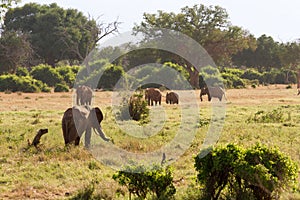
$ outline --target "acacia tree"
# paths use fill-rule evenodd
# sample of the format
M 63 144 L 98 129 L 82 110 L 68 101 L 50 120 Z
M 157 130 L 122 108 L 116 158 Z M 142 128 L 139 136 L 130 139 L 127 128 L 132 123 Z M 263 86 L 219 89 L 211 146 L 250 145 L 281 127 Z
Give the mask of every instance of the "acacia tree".
M 4 23 L 4 31 L 16 31 L 22 34 L 27 34 L 30 42 L 35 52 L 37 59 L 44 63 L 54 66 L 57 62 L 62 60 L 79 61 L 83 61 L 90 51 L 94 49 L 99 41 L 104 37 L 118 30 L 118 23 L 117 21 L 107 24 L 109 25 L 100 24 L 94 19 L 90 19 L 75 9 L 69 9 L 65 10 L 54 3 L 49 5 L 41 5 L 34 3 L 30 3 L 20 7 L 11 9 L 6 13 Z
M 231 64 L 231 56 L 244 49 L 249 48 L 255 48 L 255 42 L 254 37 L 244 30 L 239 27 L 230 24 L 226 10 L 218 6 L 211 6 L 207 7 L 203 5 L 194 5 L 196 6 L 182 8 L 180 13 L 176 14 L 172 12 L 170 13 L 160 11 L 156 14 L 144 14 L 144 20 L 140 25 L 136 25 L 133 29 L 135 33 L 143 33 L 147 41 L 154 35 L 153 31 L 149 31 L 150 29 L 157 28 L 164 28 L 178 31 L 187 35 L 192 38 L 205 48 L 208 53 L 214 60 L 217 65 L 225 66 Z M 198 87 L 198 72 L 195 67 L 183 59 L 179 58 L 175 55 L 174 55 L 166 59 L 170 61 L 175 61 L 179 64 L 185 66 L 190 75 L 190 82 L 194 87 Z M 188 51 L 189 46 L 185 46 L 186 50 Z

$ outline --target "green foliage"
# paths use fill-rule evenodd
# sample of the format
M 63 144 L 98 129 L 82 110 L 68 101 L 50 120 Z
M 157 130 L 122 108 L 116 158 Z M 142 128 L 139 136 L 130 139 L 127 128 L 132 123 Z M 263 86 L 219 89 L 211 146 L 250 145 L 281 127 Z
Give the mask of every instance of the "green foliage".
M 137 94 L 135 94 L 130 98 L 129 105 L 129 110 L 130 116 L 131 116 L 133 120 L 139 121 L 143 121 L 145 122 L 149 116 L 149 108 L 147 107 L 147 103 L 143 98 L 143 94 L 141 93 Z
M 130 194 L 133 194 L 140 198 L 145 199 L 147 196 L 149 194 L 157 199 L 171 199 L 176 192 L 176 188 L 174 187 L 173 182 L 172 169 L 169 167 L 164 168 L 159 165 L 154 165 L 150 167 L 146 167 L 142 165 L 133 165 L 129 166 L 126 166 L 123 171 L 120 171 L 113 175 L 113 179 L 119 183 L 120 185 L 125 186 L 128 190 Z
M 8 90 L 12 92 L 18 92 L 16 91 L 27 92 L 41 92 L 39 91 L 49 92 L 50 90 L 47 86 L 40 81 L 36 80 L 29 76 L 24 76 L 20 77 L 15 75 L 1 75 L 0 78 L 0 91 L 4 91 Z
M 3 32 L 1 33 L 0 42 L 0 72 L 1 74 L 6 73 L 15 73 L 18 66 L 22 66 L 28 64 L 28 59 L 29 61 L 32 55 L 32 49 L 26 35 L 20 35 L 19 33 L 12 31 L 6 31 L 8 32 Z
M 98 83 L 98 87 L 96 88 L 101 88 L 107 90 L 112 90 L 117 83 L 121 78 L 123 75 L 124 77 L 124 71 L 122 67 L 120 66 L 111 65 L 106 67 Z
M 34 79 L 41 80 L 44 84 L 45 82 L 48 86 L 52 87 L 59 83 L 62 83 L 63 79 L 63 78 L 55 69 L 48 65 L 40 64 L 40 65 L 33 67 L 30 73 Z
M 16 71 L 16 75 L 19 76 L 29 76 L 30 75 L 28 69 L 24 67 L 18 67 Z
M 245 70 L 243 74 L 242 73 L 241 78 L 251 80 L 261 80 L 262 78 L 262 74 L 257 71 L 258 70 L 252 69 L 249 69 Z
M 251 35 L 246 31 L 239 27 L 230 25 L 228 14 L 225 9 L 219 6 L 210 6 L 208 7 L 202 4 L 198 4 L 191 7 L 183 7 L 180 13 L 166 12 L 160 10 L 155 14 L 144 13 L 144 20 L 140 25 L 136 25 L 133 30 L 137 33 L 141 33 L 145 35 L 145 40 L 148 41 L 157 36 L 155 31 L 152 31 L 153 28 L 163 28 L 178 31 L 190 37 L 203 46 L 218 65 L 223 65 L 231 62 L 231 56 L 244 49 L 248 49 L 255 45 L 255 41 Z M 187 44 L 186 51 L 189 52 L 188 46 Z M 177 49 L 184 47 L 181 46 Z M 227 51 L 224 51 L 225 47 Z
M 198 84 L 201 86 L 203 85 L 218 86 L 222 86 L 224 80 L 221 75 L 220 71 L 216 68 L 211 66 L 207 66 L 202 68 L 201 67 L 200 76 L 199 81 L 202 81 Z
M 57 84 L 56 84 L 54 88 L 54 92 L 69 92 L 69 87 L 68 86 L 64 84 L 59 83 Z
M 198 173 L 197 178 L 198 181 L 205 186 L 203 198 L 206 199 L 219 199 L 220 195 L 223 194 L 232 199 L 270 199 L 276 195 L 278 198 L 283 189 L 287 189 L 295 184 L 298 171 L 298 165 L 288 157 L 282 153 L 276 148 L 268 148 L 265 146 L 258 144 L 250 148 L 246 149 L 234 144 L 228 144 L 227 146 L 214 148 L 209 154 L 204 157 L 200 157 L 201 153 L 195 157 L 195 167 Z
M 76 77 L 76 73 L 77 74 L 79 70 L 79 66 L 70 66 L 66 65 L 68 66 L 62 66 L 55 68 L 58 73 L 62 76 L 64 81 L 69 87 L 73 87 Z
M 285 121 L 284 114 L 285 113 L 283 109 L 277 108 L 279 109 L 274 109 L 270 111 L 266 112 L 267 111 L 261 111 L 263 110 L 258 111 L 253 115 L 255 116 L 250 116 L 247 120 L 247 122 L 266 123 L 280 123 Z
M 28 3 L 23 6 L 10 9 L 6 14 L 4 19 L 5 29 L 4 31 L 14 31 L 22 33 L 27 33 L 29 36 L 30 43 L 35 51 L 36 59 L 43 59 L 44 62 L 52 66 L 60 60 L 75 60 L 82 61 L 95 46 L 98 39 L 98 33 L 99 31 L 95 20 L 91 19 L 91 20 L 84 16 L 83 13 L 75 9 L 63 9 L 54 3 L 47 5 L 41 5 L 34 3 Z

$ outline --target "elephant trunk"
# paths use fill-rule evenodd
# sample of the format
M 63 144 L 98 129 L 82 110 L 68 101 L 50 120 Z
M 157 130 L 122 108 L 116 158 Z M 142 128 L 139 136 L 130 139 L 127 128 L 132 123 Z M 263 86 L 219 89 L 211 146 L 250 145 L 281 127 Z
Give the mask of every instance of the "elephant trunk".
M 102 129 L 101 125 L 98 126 L 94 128 L 96 129 L 94 129 L 96 134 L 98 134 L 103 140 L 108 142 L 109 140 L 110 142 L 110 138 L 106 137 L 106 136 Z

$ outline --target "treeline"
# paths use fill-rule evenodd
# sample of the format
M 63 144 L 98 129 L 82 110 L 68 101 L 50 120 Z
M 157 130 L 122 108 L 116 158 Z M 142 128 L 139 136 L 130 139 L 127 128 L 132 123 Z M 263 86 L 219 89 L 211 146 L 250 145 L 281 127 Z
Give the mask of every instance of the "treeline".
M 122 66 L 112 64 L 107 60 L 101 59 L 91 64 L 88 70 L 86 67 L 65 65 L 54 68 L 48 65 L 42 64 L 33 67 L 29 70 L 25 67 L 18 67 L 15 74 L 8 74 L 0 75 L 0 92 L 49 92 L 53 90 L 55 92 L 67 92 L 76 85 L 88 85 L 96 89 L 109 90 L 113 90 L 118 83 L 120 87 L 129 87 L 134 88 L 143 87 L 159 87 L 164 86 L 173 89 L 191 89 L 192 87 L 187 80 L 189 79 L 189 75 L 182 66 L 174 63 L 168 62 L 159 67 L 150 65 L 146 65 L 138 69 L 133 73 L 126 73 Z M 199 75 L 199 87 L 201 88 L 206 82 L 219 83 L 224 83 L 225 88 L 243 88 L 249 85 L 255 87 L 261 84 L 265 85 L 270 84 L 293 84 L 297 82 L 297 75 L 296 71 L 275 68 L 270 71 L 261 73 L 256 69 L 241 69 L 225 68 L 219 69 L 209 66 L 201 68 Z
M 115 21 L 107 24 L 101 23 L 92 18 L 84 16 L 82 12 L 74 9 L 63 9 L 56 4 L 44 5 L 29 3 L 21 7 L 9 8 L 3 18 L 2 31 L 0 39 L 0 57 L 1 91 L 5 90 L 33 92 L 40 91 L 49 91 L 51 87 L 58 91 L 67 91 L 75 82 L 76 75 L 80 75 L 75 84 L 84 84 L 93 85 L 94 88 L 111 89 L 125 73 L 138 66 L 154 63 L 160 63 L 161 69 L 145 67 L 124 78 L 132 83 L 130 80 L 139 80 L 139 84 L 155 80 L 155 76 L 161 77 L 167 71 L 166 65 L 181 73 L 193 88 L 198 88 L 202 86 L 204 81 L 224 81 L 226 88 L 239 88 L 248 85 L 283 83 L 288 84 L 297 83 L 297 72 L 299 83 L 300 67 L 300 40 L 284 43 L 275 41 L 272 37 L 265 35 L 256 38 L 250 32 L 230 23 L 228 14 L 225 9 L 218 6 L 212 6 L 196 5 L 192 7 L 185 7 L 178 13 L 159 11 L 153 14 L 145 13 L 143 20 L 140 24 L 136 24 L 133 28 L 134 34 L 142 34 L 145 38 L 138 44 L 125 44 L 121 47 L 108 47 L 97 51 L 99 41 L 108 35 L 118 31 L 119 22 Z M 163 50 L 142 48 L 163 35 L 162 31 L 152 31 L 159 27 L 170 30 L 175 30 L 188 36 L 201 45 L 213 59 L 219 71 L 205 69 L 207 66 L 194 66 L 186 60 L 179 56 Z M 180 88 L 182 81 L 178 75 L 174 74 L 174 80 L 167 83 L 171 87 Z M 174 49 L 179 49 L 189 53 L 189 45 L 183 46 L 174 44 Z M 88 61 L 84 60 L 88 55 L 93 58 Z M 108 59 L 112 64 L 108 63 L 101 59 Z M 86 67 L 78 67 L 82 62 Z M 94 55 L 90 54 L 94 49 Z M 152 77 L 147 76 L 152 73 Z

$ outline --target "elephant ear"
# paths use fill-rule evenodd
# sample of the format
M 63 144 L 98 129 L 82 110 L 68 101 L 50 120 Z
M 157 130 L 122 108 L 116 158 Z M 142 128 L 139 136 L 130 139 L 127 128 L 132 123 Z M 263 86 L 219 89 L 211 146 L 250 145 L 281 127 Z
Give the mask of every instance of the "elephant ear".
M 102 111 L 97 107 L 96 107 L 94 108 L 93 108 L 91 112 L 96 114 L 97 119 L 100 124 L 103 119 L 104 119 Z

